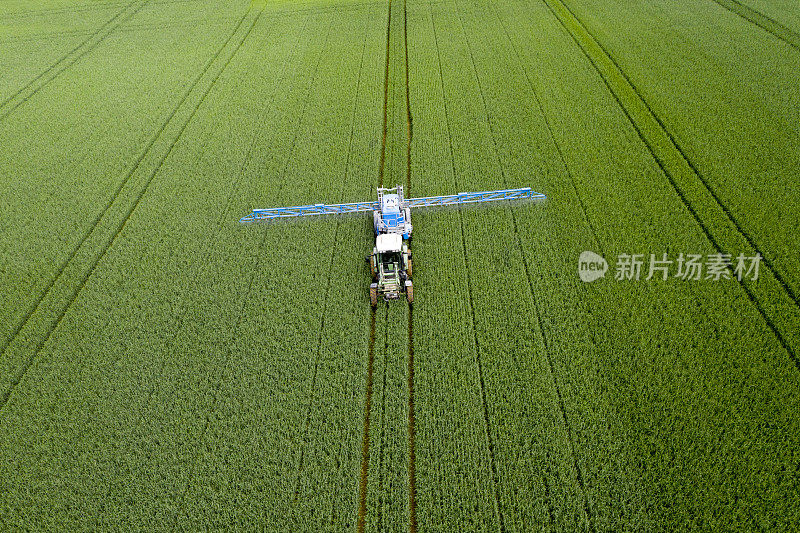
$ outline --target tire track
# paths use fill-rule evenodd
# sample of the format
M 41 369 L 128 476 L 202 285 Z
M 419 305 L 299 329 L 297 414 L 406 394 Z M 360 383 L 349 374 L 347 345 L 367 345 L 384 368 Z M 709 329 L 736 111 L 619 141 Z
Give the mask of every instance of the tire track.
M 566 4 L 560 0 L 542 0 L 554 16 L 569 34 L 596 70 L 684 205 L 717 252 L 724 255 L 726 249 L 712 233 L 709 223 L 705 222 L 694 204 L 688 197 L 685 189 L 692 184 L 682 186 L 677 183 L 681 175 L 696 179 L 709 198 L 705 201 L 723 213 L 723 223 L 731 225 L 733 230 L 739 234 L 755 252 L 761 255 L 764 265 L 793 305 L 796 311 L 800 310 L 800 301 L 794 291 L 737 220 L 711 187 L 707 180 L 685 154 L 675 139 L 613 57 L 597 40 Z M 800 361 L 793 348 L 748 284 L 743 279 L 737 281 L 798 370 L 800 370 Z M 670 163 L 670 159 L 679 163 L 675 163 Z
M 379 440 L 380 450 L 378 470 L 378 490 L 377 503 L 378 507 L 377 512 L 377 522 L 376 527 L 378 531 L 385 531 L 386 529 L 383 524 L 383 514 L 386 497 L 384 493 L 381 489 L 385 486 L 385 476 L 384 461 L 386 453 L 385 431 L 386 423 L 387 372 L 388 362 L 389 343 L 388 334 L 389 336 L 388 319 L 389 310 L 388 304 L 383 306 L 384 312 L 383 322 L 385 326 L 383 331 L 384 335 L 383 354 L 383 360 L 382 364 L 383 376 L 381 390 L 381 406 Z
M 518 248 L 522 257 L 530 296 L 534 305 L 538 328 L 541 334 L 553 386 L 557 396 L 560 416 L 567 433 L 573 466 L 583 498 L 583 509 L 590 532 L 596 531 L 594 520 L 589 503 L 583 473 L 577 457 L 573 432 L 571 423 L 567 415 L 551 352 L 543 326 L 540 312 L 527 260 L 519 231 L 515 212 L 511 206 L 506 207 L 511 217 Z M 457 10 L 463 33 L 466 41 L 475 78 L 481 98 L 486 123 L 493 142 L 493 149 L 498 167 L 500 170 L 504 185 L 508 187 L 508 181 L 500 157 L 496 138 L 484 92 L 478 71 L 469 37 L 463 22 L 460 10 Z M 484 404 L 484 412 L 488 429 L 488 411 Z M 481 387 L 484 389 L 482 371 L 481 373 Z M 473 329 L 475 332 L 474 319 L 474 306 L 473 309 Z M 463 223 L 462 224 L 462 240 L 464 236 Z M 466 255 L 466 245 L 464 240 L 464 251 Z M 477 342 L 477 331 L 475 337 Z
M 414 334 L 413 303 L 409 302 L 408 307 L 408 422 L 409 457 L 408 471 L 409 475 L 409 533 L 416 533 L 418 528 L 417 515 L 416 472 L 415 464 L 416 458 L 415 410 L 414 359 Z M 405 194 L 411 197 L 411 156 L 413 133 L 413 120 L 410 102 L 410 81 L 409 69 L 407 0 L 403 0 L 403 30 L 404 52 L 405 99 L 406 113 L 406 185 Z
M 413 134 L 413 119 L 411 110 L 410 97 L 409 68 L 408 38 L 407 11 L 407 0 L 403 0 L 403 31 L 405 62 L 405 94 L 406 116 L 407 138 L 406 155 L 406 194 L 410 197 L 411 181 L 411 154 Z
M 161 158 L 110 237 L 101 248 L 94 260 L 82 277 L 63 308 L 59 312 L 11 382 L 9 387 L 0 398 L 0 413 L 6 404 L 15 388 L 19 384 L 45 344 L 53 334 L 104 256 L 117 238 L 144 195 L 163 164 L 172 151 L 188 125 L 224 70 L 252 30 L 254 23 L 241 42 L 236 46 L 234 51 L 211 82 Z M 239 21 L 234 29 L 217 52 L 206 64 L 203 70 L 184 94 L 183 97 L 145 149 L 128 174 L 85 235 L 48 285 L 45 290 L 14 332 L 11 338 L 5 345 L 0 354 L 4 356 L 9 347 L 28 323 L 82 247 L 100 225 L 101 220 L 117 199 L 122 190 L 149 153 L 152 147 L 168 126 L 190 94 L 240 28 L 249 13 L 249 9 Z
M 408 387 L 409 391 L 408 410 L 409 465 L 408 463 L 409 477 L 409 529 L 410 533 L 416 533 L 418 529 L 417 516 L 416 473 L 415 465 L 416 455 L 415 445 L 416 441 L 415 426 L 414 371 L 414 347 L 413 316 L 413 304 L 409 302 L 408 307 Z
M 591 221 L 583 199 L 580 193 L 573 175 L 567 164 L 562 150 L 556 139 L 552 128 L 546 114 L 540 98 L 524 64 L 522 57 L 515 45 L 498 11 L 494 2 L 490 0 L 491 4 L 508 40 L 511 45 L 515 55 L 520 63 L 522 71 L 524 72 L 527 82 L 535 98 L 539 110 L 547 127 L 549 134 L 558 153 L 562 165 L 570 180 L 571 185 L 581 207 L 584 217 L 593 237 L 595 244 L 600 251 L 600 255 L 606 255 L 601 241 Z M 714 320 L 708 314 L 704 308 L 702 311 L 704 317 L 709 321 Z
M 120 11 L 105 23 L 87 39 L 67 53 L 0 104 L 0 111 L 7 106 L 11 106 L 0 114 L 0 123 L 12 113 L 69 68 L 90 52 L 111 34 L 120 26 L 137 14 L 150 0 L 133 0 Z M 44 80 L 29 93 L 12 104 L 10 103 L 47 75 L 60 67 L 63 62 L 64 66 L 47 79 Z M 120 19 L 126 11 L 137 3 L 139 4 L 135 9 Z M 107 30 L 98 40 L 90 44 L 94 38 Z M 87 47 L 70 60 L 69 58 L 85 46 Z
M 416 501 L 415 451 L 414 376 L 413 339 L 413 305 L 408 303 L 408 386 L 409 390 L 408 409 L 409 453 L 409 530 L 413 533 L 417 532 Z M 366 506 L 369 471 L 369 447 L 370 441 L 369 430 L 373 382 L 375 321 L 376 308 L 372 308 L 371 321 L 371 337 L 368 367 L 368 381 L 362 453 L 362 464 L 359 488 L 359 508 L 357 530 L 363 532 L 366 526 Z M 383 187 L 386 167 L 386 153 L 388 142 L 389 114 L 390 67 L 392 63 L 392 11 L 393 0 L 387 0 L 388 7 L 383 92 L 383 114 L 381 146 L 378 173 L 378 187 Z M 413 131 L 413 125 L 410 102 L 408 51 L 407 6 L 404 0 L 402 6 L 403 25 L 402 29 L 404 72 L 406 138 L 405 179 L 406 194 L 409 194 L 411 182 L 411 146 Z M 383 494 L 378 495 L 378 528 L 382 528 L 383 512 Z M 379 488 L 383 486 L 383 450 L 381 450 L 379 469 Z M 384 395 L 382 409 L 380 442 L 383 443 L 385 403 Z M 384 358 L 388 350 L 388 337 L 384 347 Z M 384 374 L 384 389 L 386 377 Z
M 371 307 L 370 339 L 368 349 L 367 385 L 365 393 L 365 414 L 362 441 L 362 457 L 359 484 L 359 500 L 357 526 L 357 533 L 364 533 L 366 526 L 367 500 L 370 454 L 370 425 L 373 389 L 374 356 L 376 329 L 376 307 Z M 381 145 L 378 172 L 378 187 L 383 187 L 385 168 L 388 127 L 389 66 L 390 56 L 391 28 L 392 12 L 391 8 L 392 0 L 387 0 L 387 17 L 383 90 L 383 112 Z
M 99 225 L 102 219 L 112 206 L 132 176 L 142 163 L 156 142 L 158 140 L 199 81 L 203 77 L 242 24 L 247 14 L 246 12 L 233 31 L 214 56 L 207 62 L 202 71 L 197 77 L 167 118 L 151 139 L 131 169 L 114 192 L 93 223 L 59 268 L 54 276 L 49 282 L 36 301 L 16 327 L 8 340 L 0 350 L 0 355 L 4 355 L 9 345 L 13 342 L 32 316 L 84 244 Z M 0 410 L 4 403 L 0 402 Z
M 251 155 L 259 135 L 254 135 L 238 174 L 239 178 L 243 175 L 251 160 Z M 174 333 L 165 351 L 169 351 L 181 332 L 188 308 L 186 308 L 180 317 Z M 285 77 L 286 66 L 291 62 L 287 59 L 284 63 L 279 80 L 273 93 L 269 104 L 264 108 L 264 112 L 259 115 L 261 117 L 266 115 L 266 110 L 271 108 L 276 93 L 281 82 Z M 233 197 L 233 193 L 231 193 L 226 200 L 222 215 L 218 221 L 216 235 L 220 232 L 226 219 L 226 214 Z M 154 384 L 144 405 L 149 405 L 156 388 Z M 237 331 L 241 320 L 242 311 L 240 310 L 237 319 L 236 325 L 232 331 Z M 163 371 L 166 364 L 166 359 L 164 359 L 159 369 L 159 376 L 163 375 Z M 137 426 L 144 418 L 143 411 L 138 419 Z M 251 293 L 252 277 L 249 286 L 245 294 Z M 236 180 L 233 186 L 234 190 L 239 180 Z M 258 259 L 255 266 L 252 270 L 257 270 Z M 260 246 L 262 248 L 265 241 L 262 240 Z M 263 37 L 266 39 L 269 35 L 269 33 Z M 98 515 L 102 515 L 102 511 Z
M 772 18 L 744 4 L 737 0 L 712 0 L 717 4 L 753 24 L 761 28 L 800 52 L 800 35 Z
M 489 460 L 492 476 L 492 491 L 494 512 L 499 524 L 499 531 L 503 533 L 505 529 L 503 518 L 500 508 L 499 481 L 494 441 L 489 430 L 488 404 L 486 398 L 482 362 L 480 356 L 480 345 L 477 333 L 477 326 L 473 296 L 473 287 L 470 274 L 471 270 L 469 264 L 463 219 L 462 208 L 459 206 L 458 210 L 462 249 L 467 280 L 467 289 L 474 344 L 476 352 L 476 362 L 480 387 L 483 422 L 483 430 L 489 454 Z M 429 8 L 437 57 L 438 67 L 447 134 L 452 174 L 455 182 L 457 174 L 455 163 L 452 135 L 449 122 L 441 56 L 432 4 L 429 1 Z M 457 190 L 459 184 L 455 183 Z

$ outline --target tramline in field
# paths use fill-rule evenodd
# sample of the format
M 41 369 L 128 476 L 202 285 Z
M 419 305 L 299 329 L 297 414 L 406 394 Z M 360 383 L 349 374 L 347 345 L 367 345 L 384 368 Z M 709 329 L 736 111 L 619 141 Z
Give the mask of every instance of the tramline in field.
M 391 188 L 377 188 L 378 200 L 373 202 L 361 202 L 342 204 L 317 204 L 301 206 L 257 209 L 240 219 L 241 223 L 265 221 L 270 219 L 372 211 L 376 239 L 372 253 L 365 258 L 370 264 L 372 279 L 370 286 L 370 300 L 372 306 L 376 306 L 380 295 L 386 301 L 400 299 L 400 294 L 404 292 L 409 303 L 413 303 L 412 256 L 408 242 L 412 236 L 411 208 L 445 206 L 522 199 L 542 200 L 547 198 L 544 194 L 535 192 L 530 188 L 508 189 L 477 192 L 464 192 L 452 195 L 425 197 L 405 199 L 402 185 Z

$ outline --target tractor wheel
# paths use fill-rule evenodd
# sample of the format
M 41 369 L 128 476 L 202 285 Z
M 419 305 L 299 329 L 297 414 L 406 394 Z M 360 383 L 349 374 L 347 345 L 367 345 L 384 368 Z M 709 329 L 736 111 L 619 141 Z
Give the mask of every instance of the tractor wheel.
M 408 278 L 411 279 L 412 277 L 412 270 L 413 272 L 412 264 L 412 260 L 410 256 L 410 254 L 407 260 L 407 268 L 406 270 Z
M 373 279 L 373 280 L 377 278 L 377 270 L 376 259 L 374 255 L 370 255 L 370 265 L 371 275 Z
M 376 307 L 378 301 L 377 288 L 373 287 L 370 287 L 370 302 L 372 307 Z
M 407 299 L 408 303 L 411 304 L 413 303 L 413 285 L 409 285 L 406 287 L 406 291 Z

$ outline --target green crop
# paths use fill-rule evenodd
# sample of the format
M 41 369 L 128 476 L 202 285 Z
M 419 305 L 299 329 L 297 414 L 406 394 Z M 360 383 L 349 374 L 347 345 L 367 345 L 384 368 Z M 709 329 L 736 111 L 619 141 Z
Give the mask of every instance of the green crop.
M 800 520 L 797 486 L 800 393 L 797 210 L 798 18 L 786 1 L 696 0 L 680 3 L 597 0 L 395 0 L 13 1 L 0 9 L 0 530 L 264 529 L 273 531 L 682 530 L 788 530 Z M 308 218 L 242 226 L 237 220 L 256 207 L 361 201 L 398 183 L 411 197 L 528 186 L 549 196 L 545 203 L 511 203 L 413 212 L 414 302 L 368 303 L 369 271 L 363 260 L 373 246 L 372 217 Z M 687 282 L 675 279 L 582 282 L 576 274 L 579 254 L 589 249 L 606 258 L 612 269 L 618 254 L 763 254 L 760 279 Z

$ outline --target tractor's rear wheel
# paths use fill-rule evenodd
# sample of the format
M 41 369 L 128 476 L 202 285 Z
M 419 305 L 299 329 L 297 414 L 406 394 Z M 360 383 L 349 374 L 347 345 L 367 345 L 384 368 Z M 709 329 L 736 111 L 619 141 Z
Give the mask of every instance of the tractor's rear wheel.
M 377 268 L 375 255 L 371 255 L 370 258 L 370 264 L 371 274 L 373 279 L 376 279 L 377 275 Z
M 407 260 L 407 268 L 406 270 L 408 278 L 411 279 L 412 277 L 412 270 L 413 272 L 412 264 L 412 260 L 410 254 Z
M 406 285 L 406 290 L 407 300 L 409 304 L 413 303 L 413 285 L 408 285 L 407 287 Z
M 376 307 L 378 301 L 377 288 L 373 287 L 370 287 L 370 302 L 372 307 Z

